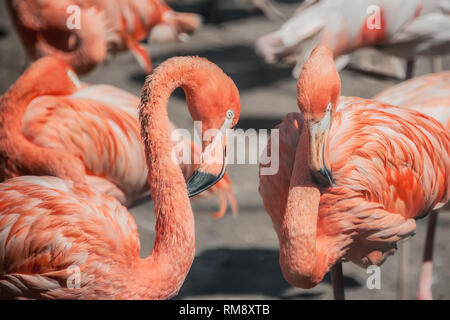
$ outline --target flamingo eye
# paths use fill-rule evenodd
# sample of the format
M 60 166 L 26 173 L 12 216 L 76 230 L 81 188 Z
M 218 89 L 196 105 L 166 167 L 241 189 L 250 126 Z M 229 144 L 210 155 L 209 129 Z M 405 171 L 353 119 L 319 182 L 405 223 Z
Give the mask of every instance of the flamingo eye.
M 234 117 L 234 113 L 231 109 L 227 111 L 226 116 L 227 119 L 233 119 Z
M 326 112 L 330 112 L 332 108 L 332 103 L 330 102 L 327 107 L 326 110 Z

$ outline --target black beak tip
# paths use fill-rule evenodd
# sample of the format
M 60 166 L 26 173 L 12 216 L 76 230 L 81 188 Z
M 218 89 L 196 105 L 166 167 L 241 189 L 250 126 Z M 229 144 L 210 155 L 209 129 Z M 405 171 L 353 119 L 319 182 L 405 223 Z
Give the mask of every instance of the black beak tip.
M 224 174 L 217 176 L 197 170 L 196 170 L 190 178 L 187 183 L 188 196 L 191 197 L 195 196 L 204 191 L 210 188 L 214 185 L 219 181 L 220 181 Z
M 314 172 L 313 173 L 313 177 L 317 185 L 321 187 L 327 187 L 334 186 L 335 183 L 330 170 L 326 167 L 320 169 L 320 171 Z

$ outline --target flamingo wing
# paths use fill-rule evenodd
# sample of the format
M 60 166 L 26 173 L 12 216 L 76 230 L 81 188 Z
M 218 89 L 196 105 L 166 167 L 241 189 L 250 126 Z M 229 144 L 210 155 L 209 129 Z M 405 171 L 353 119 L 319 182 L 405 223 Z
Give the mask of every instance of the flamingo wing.
M 317 254 L 331 265 L 342 258 L 352 261 L 361 266 L 380 264 L 394 251 L 396 242 L 412 235 L 416 227 L 415 219 L 446 203 L 450 195 L 449 188 L 450 180 L 449 136 L 436 121 L 417 112 L 386 105 L 380 105 L 363 99 L 342 97 L 330 133 L 330 155 L 331 169 L 336 186 L 322 190 L 318 216 L 317 239 Z M 283 231 L 281 225 L 286 208 L 293 168 L 303 122 L 300 114 L 294 113 L 288 115 L 279 126 L 279 171 L 274 175 L 260 175 L 259 191 L 265 208 L 271 217 L 274 227 L 278 234 Z M 270 139 L 267 148 L 270 156 L 272 146 Z
M 406 218 L 417 218 L 446 203 L 450 196 L 450 154 L 450 137 L 448 132 L 434 119 L 416 111 L 357 98 L 341 98 L 330 133 L 330 156 L 331 168 L 336 184 L 365 194 L 366 199 L 380 203 L 389 212 L 400 214 Z
M 85 87 L 73 95 L 65 97 L 43 96 L 32 101 L 28 107 L 24 117 L 22 129 L 26 137 L 36 144 L 43 147 L 63 150 L 84 163 L 87 177 L 92 176 L 96 177 L 96 185 L 102 187 L 103 191 L 110 189 L 112 183 L 117 189 L 113 189 L 111 195 L 124 194 L 125 199 L 119 199 L 123 202 L 129 203 L 136 197 L 142 196 L 146 188 L 147 182 L 147 173 L 144 150 L 140 136 L 137 115 L 138 98 L 122 90 L 106 85 Z M 99 179 L 104 179 L 103 183 L 99 183 Z
M 139 256 L 140 245 L 135 222 L 129 213 L 113 198 L 105 196 L 93 189 L 54 177 L 43 177 L 25 176 L 8 180 L 0 185 L 0 298 L 75 298 L 86 297 L 87 291 L 70 289 L 70 277 L 78 269 L 82 288 L 90 281 L 103 281 L 99 276 L 108 268 L 113 275 L 118 265 L 131 265 Z M 127 261 L 127 264 L 117 263 Z
M 429 74 L 411 79 L 389 88 L 376 95 L 373 99 L 386 103 L 416 110 L 431 116 L 439 121 L 448 131 L 450 128 L 450 71 L 446 71 L 438 73 Z

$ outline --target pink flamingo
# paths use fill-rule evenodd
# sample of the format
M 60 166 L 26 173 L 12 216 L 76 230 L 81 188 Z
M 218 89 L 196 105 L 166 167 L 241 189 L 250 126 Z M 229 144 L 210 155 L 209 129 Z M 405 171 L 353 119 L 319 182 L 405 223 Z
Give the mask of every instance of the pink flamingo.
M 437 119 L 448 130 L 450 130 L 450 71 L 434 73 L 414 78 L 391 87 L 377 94 L 373 99 L 394 105 L 410 108 L 424 113 Z
M 49 55 L 55 56 L 71 65 L 79 73 L 87 73 L 107 59 L 107 54 L 115 54 L 122 51 L 131 50 L 141 67 L 148 73 L 152 68 L 151 60 L 146 48 L 138 42 L 148 39 L 149 32 L 158 25 L 165 32 L 158 38 L 170 41 L 176 39 L 185 39 L 187 35 L 195 31 L 201 24 L 200 17 L 194 14 L 173 12 L 162 0 L 118 0 L 114 1 L 96 0 L 62 0 L 58 1 L 40 0 L 8 0 L 7 4 L 14 23 L 29 57 L 33 60 Z M 76 26 L 76 17 L 77 11 L 73 8 L 79 8 L 78 26 Z
M 450 197 L 450 135 L 436 120 L 413 110 L 393 106 L 359 98 L 340 97 L 340 81 L 331 50 L 319 45 L 312 53 L 304 67 L 297 84 L 299 113 L 289 114 L 279 126 L 279 172 L 272 176 L 260 175 L 259 190 L 265 207 L 271 218 L 280 243 L 280 264 L 285 278 L 292 285 L 303 288 L 311 288 L 319 283 L 327 271 L 332 268 L 332 279 L 336 298 L 344 298 L 340 261 L 351 261 L 362 267 L 381 264 L 395 250 L 397 241 L 410 237 L 416 228 L 415 218 L 421 217 L 444 205 Z
M 446 0 L 442 1 L 434 0 L 398 0 L 394 1 L 376 0 L 359 0 L 355 1 L 341 0 L 305 0 L 288 21 L 278 30 L 258 39 L 256 43 L 256 50 L 268 63 L 284 62 L 295 63 L 294 76 L 298 77 L 305 62 L 314 48 L 318 45 L 325 45 L 331 49 L 335 58 L 340 58 L 335 62 L 339 70 L 348 63 L 348 58 L 344 56 L 362 47 L 375 47 L 385 53 L 404 58 L 408 60 L 407 79 L 412 76 L 412 60 L 418 56 L 433 56 L 450 52 L 450 3 Z
M 450 72 L 443 72 L 426 75 L 409 80 L 387 89 L 375 96 L 374 99 L 383 102 L 416 110 L 424 113 L 436 119 L 449 131 L 450 129 Z M 436 211 L 429 215 L 428 226 L 424 254 L 417 294 L 418 299 L 432 299 L 432 264 L 434 240 L 438 216 L 438 212 Z M 400 268 L 400 280 L 399 287 L 401 290 L 400 297 L 406 297 L 407 290 L 408 258 L 408 247 L 404 247 Z
M 0 294 L 2 298 L 91 299 L 166 299 L 175 295 L 182 285 L 194 258 L 195 243 L 194 220 L 188 196 L 195 194 L 212 185 L 221 178 L 226 165 L 212 160 L 225 152 L 226 139 L 220 135 L 210 143 L 204 142 L 205 158 L 186 185 L 181 169 L 171 158 L 170 123 L 167 116 L 167 103 L 173 90 L 180 86 L 186 91 L 189 110 L 194 120 L 202 121 L 205 128 L 223 131 L 234 126 L 238 120 L 240 112 L 239 94 L 234 82 L 215 65 L 204 59 L 192 57 L 178 57 L 167 60 L 146 80 L 139 109 L 142 136 L 147 157 L 148 177 L 157 218 L 154 249 L 148 258 L 139 258 L 140 244 L 134 219 L 118 201 L 95 190 L 84 184 L 54 177 L 25 176 L 14 178 L 0 184 Z M 52 91 L 70 91 L 74 89 L 71 81 L 52 81 Z M 40 77 L 28 82 L 30 87 L 43 85 Z M 65 72 L 66 68 L 60 64 L 54 71 Z
M 110 85 L 90 85 L 80 82 L 75 74 L 67 64 L 53 57 L 46 57 L 37 61 L 21 76 L 0 101 L 0 182 L 21 175 L 49 175 L 84 183 L 96 188 L 103 193 L 114 197 L 127 206 L 148 193 L 147 172 L 144 147 L 140 137 L 137 107 L 140 98 Z M 213 215 L 220 218 L 226 211 L 227 196 L 232 206 L 233 214 L 237 214 L 237 206 L 229 179 L 226 175 L 218 184 L 211 188 L 209 194 L 218 192 L 220 200 L 220 210 Z M 186 179 L 192 175 L 200 158 L 201 148 L 185 137 L 177 146 L 185 144 L 192 149 L 193 164 L 181 162 L 180 166 Z M 170 127 L 174 131 L 175 127 L 171 122 Z

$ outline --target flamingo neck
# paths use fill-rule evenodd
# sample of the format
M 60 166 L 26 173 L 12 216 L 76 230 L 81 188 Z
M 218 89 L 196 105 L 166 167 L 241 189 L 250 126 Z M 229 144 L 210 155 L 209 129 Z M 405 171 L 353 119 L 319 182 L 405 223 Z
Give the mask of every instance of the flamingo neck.
M 40 96 L 45 95 L 54 95 L 71 94 L 76 90 L 75 87 L 67 87 L 62 89 L 50 81 L 59 81 L 52 79 L 49 81 L 41 78 L 32 70 L 27 70 L 0 100 L 0 167 L 6 168 L 0 174 L 0 181 L 15 176 L 20 173 L 25 174 L 28 172 L 38 173 L 46 164 L 42 156 L 42 149 L 38 148 L 25 137 L 22 131 L 22 120 L 26 110 L 31 101 Z
M 281 222 L 281 229 L 279 234 L 280 250 L 280 263 L 284 276 L 288 282 L 295 286 L 303 288 L 311 288 L 322 279 L 317 273 L 317 264 L 321 262 L 317 258 L 317 247 L 316 242 L 319 204 L 320 200 L 320 191 L 312 180 L 308 165 L 308 152 L 304 152 L 309 149 L 309 138 L 306 128 L 303 128 L 296 152 L 295 161 L 291 179 L 286 209 Z
M 149 76 L 143 89 L 140 111 L 141 131 L 146 150 L 148 169 L 148 179 L 154 204 L 155 213 L 157 218 L 156 225 L 156 238 L 153 251 L 149 257 L 143 261 L 143 272 L 148 288 L 147 297 L 161 299 L 170 298 L 178 292 L 188 273 L 194 258 L 195 250 L 195 232 L 193 215 L 183 174 L 180 167 L 171 160 L 172 142 L 170 138 L 170 124 L 167 112 L 168 101 L 171 93 L 178 87 L 188 88 L 187 70 L 184 66 L 168 64 L 165 69 L 158 68 L 153 75 Z

